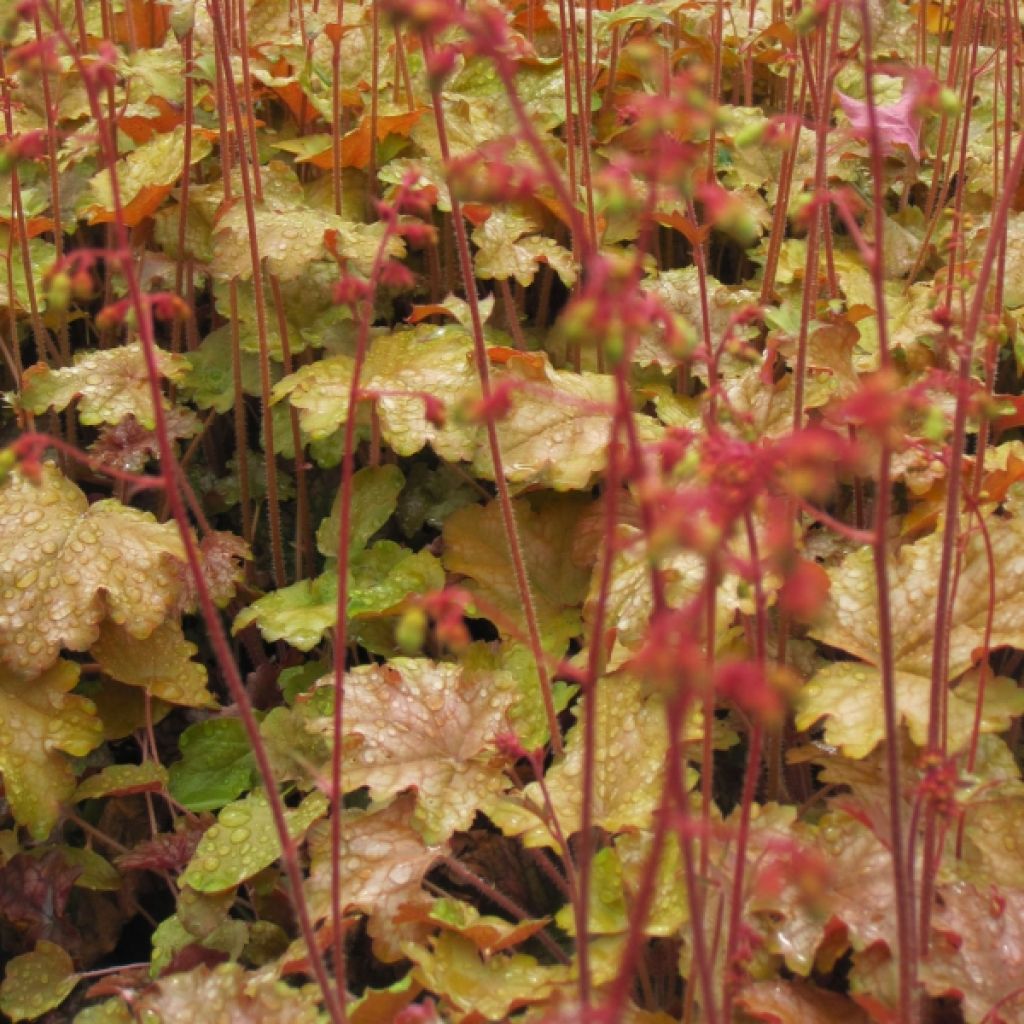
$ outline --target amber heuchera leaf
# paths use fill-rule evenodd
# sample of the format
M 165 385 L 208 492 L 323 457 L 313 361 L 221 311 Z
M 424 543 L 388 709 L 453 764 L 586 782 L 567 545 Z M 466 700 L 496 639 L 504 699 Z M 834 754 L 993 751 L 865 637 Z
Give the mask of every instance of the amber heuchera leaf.
M 430 950 L 417 946 L 407 946 L 406 953 L 417 965 L 413 976 L 429 990 L 439 994 L 459 1013 L 494 1021 L 506 1020 L 511 1010 L 547 1000 L 557 988 L 570 983 L 571 975 L 569 967 L 542 965 L 534 957 L 523 954 L 499 955 L 484 961 L 471 941 L 447 930 L 435 939 Z
M 566 641 L 583 631 L 579 612 L 589 577 L 589 566 L 576 564 L 566 540 L 575 534 L 591 502 L 581 496 L 545 495 L 514 500 L 513 511 L 544 645 L 563 653 Z M 504 633 L 513 626 L 522 639 L 528 635 L 500 505 L 496 500 L 485 506 L 469 505 L 459 509 L 446 519 L 443 530 L 444 552 L 441 560 L 447 570 L 469 578 L 468 589 L 481 599 L 480 614 L 487 616 L 488 607 L 507 620 L 495 622 Z
M 71 958 L 60 946 L 46 940 L 40 940 L 32 951 L 12 959 L 7 966 L 6 974 L 0 989 L 0 1008 L 11 1021 L 31 1020 L 41 1016 L 64 1001 L 74 988 L 78 981 Z
M 902 546 L 889 567 L 896 667 L 903 671 L 930 677 L 942 532 Z M 830 571 L 831 587 L 821 622 L 812 632 L 816 638 L 874 664 L 878 664 L 877 605 L 871 550 L 865 547 L 846 557 L 840 565 Z M 1024 519 L 990 516 L 986 519 L 996 572 L 991 647 L 1024 646 L 1024 559 L 1020 558 L 1024 537 Z M 962 555 L 949 638 L 950 651 L 949 678 L 955 678 L 972 665 L 975 651 L 982 649 L 989 600 L 988 565 L 984 542 L 975 528 L 968 539 Z
M 300 989 L 289 986 L 265 972 L 246 972 L 238 963 L 226 963 L 213 968 L 201 966 L 187 972 L 164 976 L 148 991 L 134 1001 L 134 1009 L 141 1019 L 151 1019 L 167 1024 L 174 1021 L 204 1020 L 251 1024 L 316 1024 L 320 1019 L 316 986 L 310 985 Z
M 829 572 L 831 583 L 821 622 L 811 632 L 817 639 L 856 655 L 867 663 L 832 663 L 817 673 L 798 696 L 798 726 L 805 729 L 825 714 L 830 716 L 825 735 L 852 757 L 864 756 L 883 738 L 881 682 L 878 669 L 877 602 L 871 550 L 865 547 L 851 554 Z M 897 702 L 915 742 L 921 745 L 927 734 L 930 683 L 941 534 L 936 533 L 901 548 L 889 567 Z M 956 678 L 970 668 L 983 649 L 989 610 L 989 563 L 983 538 L 975 531 L 967 538 L 961 558 L 954 607 L 949 627 L 949 678 Z M 990 516 L 986 519 L 995 570 L 991 647 L 1024 647 L 1024 560 L 1019 556 L 1024 535 L 1024 519 Z M 1008 727 L 1010 719 L 1024 711 L 1024 700 L 1013 681 L 989 678 L 981 729 L 992 733 Z M 969 677 L 948 695 L 950 749 L 962 749 L 970 736 L 977 685 Z
M 403 793 L 390 802 L 374 805 L 367 809 L 346 811 L 342 823 L 341 873 L 343 910 L 355 909 L 369 916 L 369 930 L 377 955 L 396 960 L 401 956 L 400 940 L 418 937 L 423 930 L 401 926 L 395 920 L 400 908 L 408 904 L 429 904 L 430 899 L 421 886 L 425 875 L 446 849 L 445 845 L 428 845 L 413 824 L 417 798 L 411 793 Z M 307 891 L 314 917 L 325 918 L 329 915 L 331 863 L 330 832 L 326 822 L 313 826 L 308 839 L 311 867 Z
M 661 793 L 668 739 L 664 707 L 659 697 L 645 697 L 640 682 L 627 676 L 602 677 L 596 691 L 594 824 L 610 832 L 648 826 Z M 546 772 L 546 787 L 563 832 L 567 837 L 580 830 L 584 744 L 582 724 L 575 725 L 569 733 L 564 754 Z M 507 834 L 522 835 L 527 846 L 556 845 L 554 834 L 535 816 L 510 798 L 490 804 L 485 811 Z M 524 793 L 536 808 L 546 804 L 538 782 L 528 784 Z M 578 722 L 583 711 L 577 706 L 575 713 Z
M 850 662 L 835 662 L 820 670 L 797 694 L 797 728 L 807 729 L 822 717 L 826 717 L 825 740 L 853 759 L 867 756 L 885 737 L 881 673 L 874 666 Z M 912 741 L 919 747 L 925 746 L 928 732 L 930 681 L 926 676 L 897 671 L 895 675 L 895 693 L 898 716 L 907 724 Z M 1024 693 L 1013 680 L 1003 677 L 987 679 L 980 728 L 981 733 L 1000 732 L 1008 729 L 1014 717 L 1024 713 Z M 955 753 L 966 748 L 973 731 L 977 693 L 976 681 L 969 679 L 950 692 L 947 703 L 947 750 Z
M 57 820 L 62 802 L 70 799 L 75 789 L 75 776 L 65 754 L 82 757 L 99 745 L 103 737 L 102 724 L 91 701 L 70 693 L 79 679 L 79 666 L 60 660 L 37 678 L 25 682 L 0 667 L 0 763 L 5 793 L 17 821 L 29 828 L 35 838 L 44 839 Z
M 42 363 L 29 368 L 23 378 L 20 402 L 25 409 L 39 415 L 49 409 L 61 411 L 78 398 L 78 418 L 84 425 L 117 424 L 131 415 L 142 427 L 151 430 L 155 424 L 148 370 L 140 342 L 115 348 L 77 354 L 73 366 L 53 369 Z M 158 367 L 163 377 L 173 381 L 181 379 L 190 369 L 185 357 L 158 350 Z
M 126 507 L 112 498 L 89 505 L 83 492 L 50 464 L 44 464 L 38 484 L 15 472 L 0 489 L 0 661 L 22 676 L 37 674 L 53 663 L 62 647 L 83 652 L 98 639 L 101 621 L 108 618 L 138 638 L 146 638 L 164 620 L 177 599 L 184 553 L 175 524 L 160 524 L 150 514 Z
M 197 651 L 196 645 L 187 640 L 178 621 L 169 618 L 145 638 L 134 637 L 127 628 L 108 621 L 102 624 L 98 640 L 90 647 L 90 652 L 106 673 L 121 683 L 144 688 L 153 696 L 171 703 L 193 707 L 207 707 L 216 703 L 206 686 L 208 673 L 204 665 L 192 660 Z
M 157 133 L 151 141 L 141 146 L 118 162 L 116 171 L 124 222 L 133 227 L 155 212 L 183 172 L 184 126 L 179 124 L 171 133 Z M 109 170 L 104 169 L 94 176 L 90 183 L 95 202 L 86 211 L 94 224 L 114 220 L 115 207 Z M 201 130 L 193 130 L 191 160 L 193 164 L 211 152 L 212 146 L 207 134 Z
M 350 789 L 366 785 L 375 799 L 389 798 L 408 788 L 417 791 L 417 807 L 414 820 L 428 844 L 440 843 L 458 829 L 468 828 L 477 809 L 504 786 L 503 762 L 492 747 L 493 738 L 505 727 L 508 708 L 516 696 L 514 684 L 501 673 L 473 671 L 454 664 L 436 663 L 425 659 L 397 658 L 384 665 L 359 666 L 346 677 L 345 710 L 345 781 Z M 333 685 L 333 677 L 327 676 L 320 685 Z M 330 729 L 330 720 L 324 720 L 323 729 Z

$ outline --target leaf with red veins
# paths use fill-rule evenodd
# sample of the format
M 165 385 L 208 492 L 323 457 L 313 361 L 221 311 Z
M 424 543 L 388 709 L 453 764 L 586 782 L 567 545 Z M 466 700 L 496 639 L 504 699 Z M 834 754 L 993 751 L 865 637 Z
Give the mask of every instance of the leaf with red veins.
M 204 536 L 198 545 L 202 573 L 214 604 L 222 608 L 232 599 L 238 584 L 244 579 L 244 562 L 252 557 L 249 547 L 243 539 L 227 531 L 211 531 Z M 185 564 L 182 574 L 183 585 L 179 601 L 179 611 L 191 613 L 199 609 L 198 590 L 190 565 Z
M 127 473 L 140 473 L 150 460 L 158 458 L 159 448 L 156 432 L 144 427 L 134 415 L 129 415 L 116 424 L 103 427 L 89 448 L 102 465 Z M 167 431 L 171 442 L 195 436 L 202 429 L 200 421 L 190 410 L 173 407 L 166 412 Z
M 982 890 L 966 883 L 958 882 L 941 888 L 938 895 L 941 906 L 932 916 L 933 936 L 928 956 L 919 969 L 926 989 L 931 995 L 960 998 L 967 1024 L 1019 1024 L 1024 1021 L 1024 891 L 1016 889 L 998 889 Z
M 883 154 L 892 154 L 896 145 L 906 145 L 916 161 L 920 158 L 920 138 L 922 119 L 918 109 L 920 98 L 919 90 L 910 84 L 896 103 L 888 105 L 875 105 L 875 117 L 878 137 Z M 871 139 L 871 130 L 867 102 L 848 97 L 837 90 L 836 95 L 843 110 L 850 122 L 853 135 L 863 139 Z
M 350 790 L 366 785 L 374 799 L 385 799 L 411 788 L 416 790 L 417 804 L 413 820 L 429 844 L 444 842 L 454 831 L 468 829 L 477 810 L 506 785 L 502 760 L 493 749 L 493 738 L 507 728 L 507 713 L 516 696 L 515 683 L 505 672 L 474 672 L 455 664 L 437 663 L 424 659 L 396 658 L 385 665 L 359 666 L 347 676 L 345 695 L 345 783 Z M 330 719 L 324 719 L 322 729 L 330 730 Z M 320 684 L 331 684 L 334 678 L 328 675 Z
M 390 961 L 401 957 L 400 941 L 423 939 L 426 929 L 417 925 L 402 925 L 395 920 L 400 908 L 415 904 L 428 908 L 431 900 L 422 887 L 423 878 L 446 849 L 445 844 L 428 845 L 412 823 L 417 801 L 413 794 L 405 793 L 389 803 L 344 812 L 341 830 L 341 862 L 342 912 L 355 909 L 369 916 L 369 932 L 374 941 L 375 955 Z M 330 914 L 331 847 L 329 823 L 318 823 L 310 832 L 308 841 L 311 869 L 306 888 L 313 918 L 324 919 Z
M 172 832 L 160 833 L 138 844 L 115 860 L 116 866 L 122 870 L 181 871 L 191 859 L 203 835 L 213 822 L 207 815 L 190 820 L 181 818 L 179 828 Z
M 868 1024 L 870 1019 L 864 1011 L 844 997 L 803 982 L 775 979 L 755 982 L 744 987 L 737 999 L 737 1005 L 753 1020 L 770 1022 L 774 1024 Z

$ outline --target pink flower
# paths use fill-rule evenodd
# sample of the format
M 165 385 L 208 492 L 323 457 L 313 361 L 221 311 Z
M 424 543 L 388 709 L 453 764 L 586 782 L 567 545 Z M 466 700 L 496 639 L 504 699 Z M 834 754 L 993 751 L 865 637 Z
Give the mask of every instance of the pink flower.
M 901 97 L 894 105 L 876 105 L 875 109 L 878 134 L 883 154 L 893 153 L 895 145 L 906 145 L 916 160 L 920 158 L 920 143 L 921 117 L 918 111 L 920 88 L 912 78 L 906 86 Z M 844 112 L 850 121 L 853 134 L 862 138 L 870 138 L 870 129 L 866 102 L 848 97 L 837 90 L 837 96 Z

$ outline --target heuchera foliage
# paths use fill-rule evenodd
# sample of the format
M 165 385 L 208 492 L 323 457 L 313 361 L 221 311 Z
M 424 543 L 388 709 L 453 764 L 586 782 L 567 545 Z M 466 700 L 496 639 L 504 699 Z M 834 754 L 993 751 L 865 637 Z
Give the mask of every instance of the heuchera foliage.
M 1024 710 L 1024 344 L 1023 38 L 1017 0 L 1 0 L 0 10 L 0 742 L 0 1012 L 13 1021 L 296 1024 L 544 1022 L 1024 1022 L 1024 804 L 1019 717 Z

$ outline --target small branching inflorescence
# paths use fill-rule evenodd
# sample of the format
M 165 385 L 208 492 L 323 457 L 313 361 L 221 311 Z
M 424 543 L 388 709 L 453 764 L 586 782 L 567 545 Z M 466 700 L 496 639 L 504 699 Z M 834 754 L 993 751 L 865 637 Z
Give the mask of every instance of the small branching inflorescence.
M 401 1022 L 1005 1022 L 1024 1021 L 1024 690 L 1024 345 L 1024 157 L 1021 13 L 1015 0 L 651 0 L 11 0 L 0 4 L 0 378 L 0 1014 L 14 1021 Z

